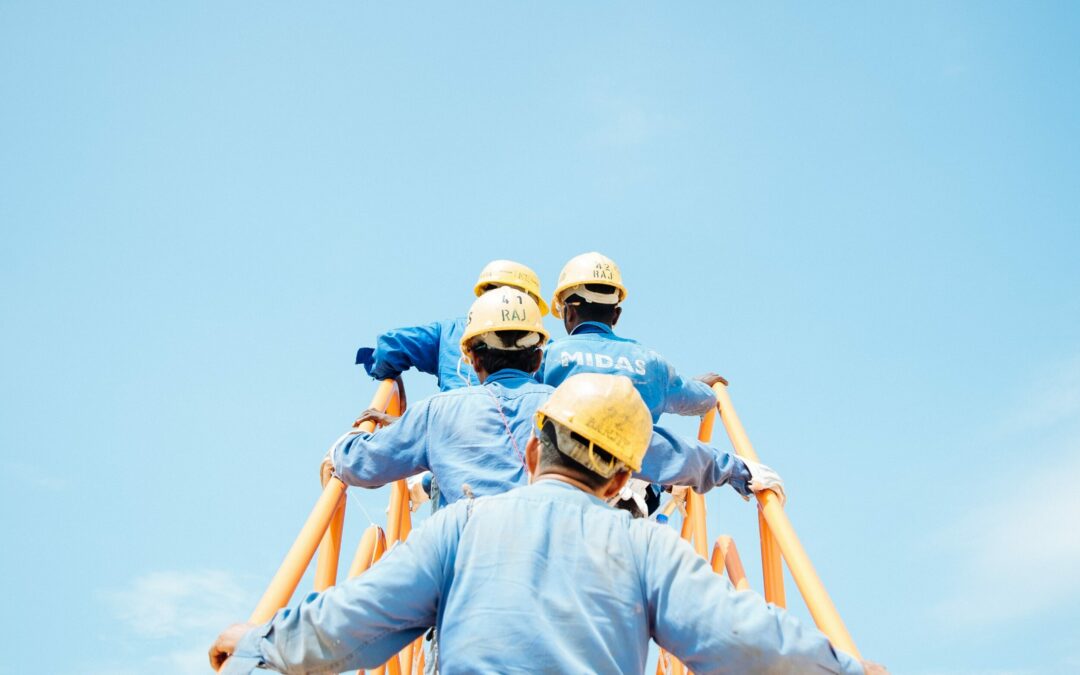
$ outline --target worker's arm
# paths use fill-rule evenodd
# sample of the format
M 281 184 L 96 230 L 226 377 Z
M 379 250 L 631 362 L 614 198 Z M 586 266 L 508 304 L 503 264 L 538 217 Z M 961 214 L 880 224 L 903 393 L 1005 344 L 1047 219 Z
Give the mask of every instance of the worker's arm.
M 375 348 L 364 347 L 357 351 L 356 364 L 362 364 L 369 375 L 378 380 L 396 377 L 405 371 L 414 367 L 421 372 L 438 375 L 438 361 L 442 323 L 438 321 L 426 325 L 393 329 L 378 336 Z
M 297 606 L 280 610 L 268 623 L 253 628 L 235 643 L 235 650 L 220 672 L 230 675 L 246 675 L 259 665 L 283 673 L 337 672 L 380 666 L 435 623 L 446 576 L 452 569 L 461 527 L 465 524 L 465 509 L 452 506 L 442 510 L 413 532 L 407 540 L 391 549 L 383 559 L 361 575 L 321 593 L 313 593 Z M 211 659 L 234 646 L 227 639 L 228 629 L 211 650 Z
M 370 432 L 357 431 L 341 440 L 331 449 L 330 456 L 334 473 L 348 485 L 364 487 L 378 487 L 429 469 L 427 457 L 429 400 L 424 400 L 410 408 L 393 424 Z
M 649 447 L 643 459 L 641 471 L 635 475 L 646 480 L 664 485 L 687 485 L 702 493 L 720 485 L 729 484 L 741 495 L 748 496 L 752 491 L 750 484 L 751 474 L 744 462 L 736 456 L 696 440 L 687 439 L 659 425 L 655 425 Z
M 672 530 L 644 524 L 635 534 L 648 538 L 643 569 L 652 636 L 660 646 L 674 655 L 693 672 L 814 673 L 863 674 L 863 669 L 857 660 L 833 649 L 825 635 L 773 605 L 767 604 L 761 596 L 751 591 L 735 591 L 727 580 L 712 571 L 707 562 Z
M 687 416 L 701 416 L 716 406 L 716 397 L 711 388 L 711 382 L 724 381 L 721 377 L 712 373 L 693 379 L 686 379 L 677 373 L 673 366 L 664 359 L 657 357 L 660 374 L 660 381 L 665 383 L 663 412 Z

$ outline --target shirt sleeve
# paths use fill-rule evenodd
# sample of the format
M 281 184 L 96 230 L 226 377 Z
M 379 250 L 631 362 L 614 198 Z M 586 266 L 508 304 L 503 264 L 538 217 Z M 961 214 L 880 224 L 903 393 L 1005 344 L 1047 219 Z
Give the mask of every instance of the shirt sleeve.
M 665 374 L 664 380 L 666 384 L 664 392 L 664 403 L 663 412 L 687 416 L 698 416 L 706 414 L 709 410 L 716 406 L 716 398 L 714 393 L 708 385 L 698 380 L 691 379 L 687 380 L 677 373 L 671 364 L 661 359 L 661 372 Z
M 378 487 L 429 469 L 427 456 L 428 420 L 431 403 L 430 399 L 418 403 L 411 407 L 394 423 L 378 429 L 374 433 L 358 432 L 346 437 L 335 445 L 331 453 L 335 474 L 348 485 L 364 487 Z
M 700 441 L 687 439 L 659 425 L 655 425 L 650 443 L 642 462 L 642 469 L 635 475 L 645 480 L 666 485 L 690 485 L 701 494 L 715 487 L 728 484 L 745 497 L 751 493 L 748 485 L 751 475 L 745 463 L 738 457 L 728 452 L 722 451 Z
M 312 593 L 298 606 L 279 610 L 269 622 L 253 629 L 241 639 L 234 654 L 221 672 L 230 675 L 245 675 L 258 665 L 283 673 L 325 673 L 378 667 L 436 623 L 442 593 L 452 572 L 457 545 L 464 522 L 464 509 L 452 506 L 440 511 L 411 534 L 407 540 L 391 549 L 384 558 L 361 575 L 320 593 Z
M 735 591 L 725 578 L 713 572 L 705 560 L 671 529 L 646 526 L 640 530 L 648 538 L 643 569 L 646 599 L 654 638 L 659 645 L 673 654 L 695 673 L 725 672 L 862 674 L 863 670 L 858 661 L 846 654 L 835 651 L 824 634 L 771 604 L 752 591 Z
M 376 348 L 361 348 L 357 353 L 356 363 L 364 365 L 368 374 L 377 380 L 392 378 L 413 367 L 422 372 L 437 375 L 439 349 L 442 330 L 442 323 L 437 321 L 426 325 L 393 329 L 377 336 Z

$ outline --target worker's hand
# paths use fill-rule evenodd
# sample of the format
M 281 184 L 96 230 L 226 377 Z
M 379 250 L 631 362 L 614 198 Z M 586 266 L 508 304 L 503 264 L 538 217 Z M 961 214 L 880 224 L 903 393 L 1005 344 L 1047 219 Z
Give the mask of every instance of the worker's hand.
M 238 642 L 248 631 L 256 626 L 251 623 L 236 623 L 224 630 L 217 638 L 209 650 L 209 657 L 211 665 L 214 671 L 218 671 L 235 650 Z
M 328 453 L 323 459 L 320 465 L 320 476 L 321 486 L 325 487 L 334 473 L 334 468 L 331 456 Z
M 380 426 L 386 426 L 394 422 L 399 418 L 387 414 L 375 408 L 369 408 L 362 413 L 354 422 L 352 428 L 358 428 L 362 423 L 370 421 Z
M 715 373 L 710 372 L 696 377 L 695 379 L 703 382 L 711 388 L 713 386 L 718 383 L 722 384 L 726 386 L 730 383 L 725 378 Z
M 786 501 L 786 496 L 783 482 L 779 475 L 771 468 L 763 464 L 743 459 L 751 475 L 748 487 L 754 492 L 760 492 L 764 490 L 772 490 L 780 499 L 782 506 Z
M 865 675 L 889 675 L 887 669 L 881 665 L 873 662 L 862 660 L 860 664 L 864 667 Z

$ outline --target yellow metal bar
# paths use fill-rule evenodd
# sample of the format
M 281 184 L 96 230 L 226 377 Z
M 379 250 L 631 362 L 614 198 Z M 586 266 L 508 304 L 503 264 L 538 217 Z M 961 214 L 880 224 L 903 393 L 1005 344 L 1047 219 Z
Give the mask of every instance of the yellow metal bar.
M 749 590 L 750 586 L 736 546 L 734 541 L 730 536 L 722 535 L 716 540 L 713 550 L 711 562 L 713 570 L 719 574 L 726 573 L 737 591 Z
M 322 539 L 345 492 L 346 486 L 338 478 L 331 478 L 323 488 L 323 492 L 261 599 L 249 620 L 254 623 L 263 623 L 271 618 L 276 610 L 286 605 L 292 596 Z M 394 391 L 395 385 L 394 380 L 384 380 L 380 384 L 372 401 L 372 407 L 385 409 Z
M 763 576 L 764 595 L 766 600 L 780 607 L 786 607 L 786 595 L 784 584 L 781 550 L 759 506 L 758 516 Z
M 810 561 L 780 503 L 779 497 L 771 491 L 764 491 L 756 494 L 762 516 L 780 549 L 789 569 L 818 628 L 828 636 L 834 647 L 848 653 L 857 658 L 862 658 L 852 638 Z M 725 385 L 716 383 L 713 388 L 718 400 L 718 405 L 723 423 L 737 455 L 753 461 L 759 460 L 736 413 Z

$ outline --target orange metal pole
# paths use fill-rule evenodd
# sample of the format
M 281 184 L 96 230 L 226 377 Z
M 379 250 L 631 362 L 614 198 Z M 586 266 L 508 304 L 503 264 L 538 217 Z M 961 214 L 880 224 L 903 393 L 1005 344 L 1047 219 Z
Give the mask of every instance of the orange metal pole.
M 365 531 L 361 539 L 348 574 L 348 578 L 353 578 L 367 570 L 380 557 L 386 548 L 386 539 L 383 529 L 376 525 L 371 525 Z
M 390 545 L 400 540 L 402 519 L 402 502 L 408 500 L 408 492 L 405 479 L 395 481 L 391 489 L 390 501 L 387 514 L 387 537 Z
M 354 559 L 349 571 L 348 578 L 353 578 L 366 571 L 382 556 L 386 549 L 386 539 L 383 529 L 375 525 L 371 525 L 365 531 L 358 546 Z M 381 666 L 372 672 L 376 674 L 385 672 L 385 666 Z M 357 675 L 364 675 L 365 670 L 357 670 Z
M 400 529 L 400 541 L 406 540 L 411 530 L 411 515 L 412 511 L 411 498 L 406 484 L 403 496 L 401 500 Z
M 708 527 L 705 521 L 705 498 L 692 488 L 686 494 L 686 517 L 683 522 L 683 538 L 693 543 L 693 549 L 702 557 L 708 557 Z M 698 430 L 698 440 L 705 444 L 713 437 L 713 425 L 716 421 L 716 410 L 712 408 L 701 420 L 701 425 Z
M 276 611 L 287 604 L 310 562 L 346 488 L 345 484 L 336 478 L 331 478 L 308 518 L 250 618 L 250 622 L 258 624 L 263 623 L 270 619 Z
M 750 590 L 749 583 L 734 541 L 730 536 L 722 535 L 716 540 L 713 550 L 711 564 L 714 571 L 721 575 L 726 570 L 728 576 L 737 591 Z
M 691 530 L 693 534 L 693 545 L 697 553 L 703 558 L 707 558 L 707 532 L 705 506 L 704 496 L 692 490 L 688 491 L 688 519 L 691 523 Z
M 322 538 L 318 553 L 314 583 L 314 591 L 322 591 L 336 584 L 340 555 L 346 501 L 345 494 L 343 493 L 327 529 Z
M 758 516 L 763 576 L 764 595 L 766 600 L 780 607 L 786 607 L 786 594 L 784 584 L 781 550 L 759 506 Z
M 779 497 L 771 491 L 764 491 L 756 494 L 762 516 L 778 545 L 796 583 L 818 628 L 828 636 L 834 647 L 848 653 L 857 658 L 862 658 L 852 638 L 810 561 L 780 503 Z M 726 386 L 717 383 L 713 388 L 718 400 L 718 405 L 725 428 L 737 454 L 752 461 L 759 460 L 735 411 Z
M 338 478 L 331 478 L 324 487 L 323 492 L 261 599 L 249 620 L 254 623 L 263 623 L 271 618 L 276 611 L 287 604 L 309 564 L 345 492 L 346 486 Z M 385 409 L 395 388 L 394 380 L 384 380 L 380 385 L 372 401 L 372 407 Z
M 707 558 L 707 526 L 705 500 L 703 496 L 691 488 L 686 495 L 686 511 L 681 530 L 681 536 L 693 544 L 696 552 L 703 558 Z M 661 650 L 658 665 L 658 673 L 666 672 L 675 675 L 681 675 L 687 672 L 685 665 L 673 656 Z M 706 443 L 710 441 L 715 422 L 716 412 L 714 408 L 703 416 L 699 429 L 698 439 Z
M 342 500 L 321 542 L 318 555 L 314 586 L 317 592 L 335 585 L 339 564 L 342 534 L 345 514 L 346 500 Z M 400 415 L 402 411 L 401 406 L 402 394 L 393 380 L 386 380 L 381 383 L 369 407 L 374 407 L 393 415 Z M 358 428 L 369 433 L 375 429 L 374 423 L 366 422 Z M 384 387 L 390 382 L 390 393 L 388 397 L 384 395 Z

